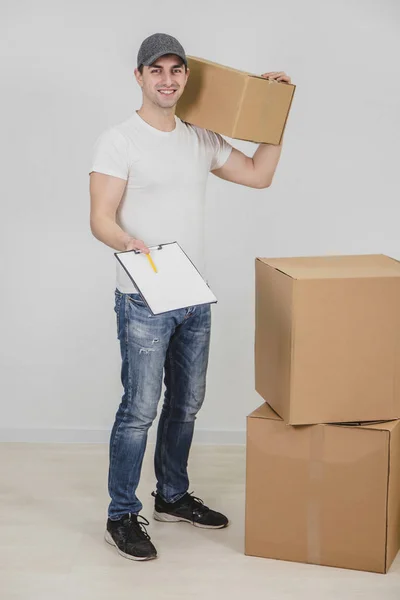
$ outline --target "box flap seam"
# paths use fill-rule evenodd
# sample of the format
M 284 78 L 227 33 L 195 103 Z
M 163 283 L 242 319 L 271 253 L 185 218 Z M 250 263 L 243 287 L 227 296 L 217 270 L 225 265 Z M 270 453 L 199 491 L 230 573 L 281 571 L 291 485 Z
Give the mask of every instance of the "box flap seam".
M 244 83 L 241 96 L 238 104 L 238 108 L 233 126 L 233 138 L 236 136 L 237 124 L 242 115 L 242 108 L 243 102 L 247 89 L 249 79 L 247 76 L 244 81 Z

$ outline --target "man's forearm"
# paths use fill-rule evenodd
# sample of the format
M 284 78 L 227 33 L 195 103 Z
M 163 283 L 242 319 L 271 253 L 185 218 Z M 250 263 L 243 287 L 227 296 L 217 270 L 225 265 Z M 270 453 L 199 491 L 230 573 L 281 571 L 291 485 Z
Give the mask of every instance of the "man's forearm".
M 99 217 L 91 220 L 91 231 L 96 238 L 108 246 L 118 251 L 125 251 L 128 244 L 133 238 L 123 231 L 119 226 L 112 218 L 104 217 Z
M 262 187 L 268 187 L 272 182 L 280 157 L 282 149 L 282 141 L 280 145 L 264 144 L 260 144 L 253 157 L 254 168 L 257 175 L 257 179 L 261 184 Z

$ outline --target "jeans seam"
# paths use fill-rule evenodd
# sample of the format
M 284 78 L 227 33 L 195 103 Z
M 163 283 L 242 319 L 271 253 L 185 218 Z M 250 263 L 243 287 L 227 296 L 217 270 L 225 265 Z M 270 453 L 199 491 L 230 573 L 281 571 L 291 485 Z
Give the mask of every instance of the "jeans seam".
M 167 486 L 166 482 L 167 480 L 166 473 L 167 471 L 165 462 L 166 446 L 166 441 L 172 408 L 174 399 L 174 395 L 172 391 L 171 391 L 169 412 L 165 420 L 161 443 L 161 466 L 163 478 L 163 484 L 162 488 L 163 494 L 167 492 Z M 173 390 L 174 388 L 172 381 L 174 378 L 174 370 L 173 361 L 171 360 L 169 351 L 168 350 L 167 358 L 170 368 L 171 378 L 171 390 Z
M 115 307 L 117 327 L 117 337 L 119 340 L 120 320 L 120 308 L 122 299 L 120 294 L 117 292 L 115 292 Z
M 110 449 L 110 468 L 112 464 L 113 464 L 115 455 L 115 448 L 117 440 L 120 427 L 120 423 L 119 423 L 114 434 L 114 437 L 113 442 Z M 113 472 L 111 468 L 110 469 L 110 478 L 109 485 L 111 489 L 113 486 L 113 478 L 112 476 Z M 119 324 L 118 313 L 117 314 L 117 333 L 119 337 Z M 120 304 L 119 304 L 118 308 L 118 312 L 120 311 Z M 121 340 L 121 345 L 125 342 Z M 120 298 L 120 302 L 122 301 L 122 298 Z M 122 364 L 121 369 L 124 368 Z

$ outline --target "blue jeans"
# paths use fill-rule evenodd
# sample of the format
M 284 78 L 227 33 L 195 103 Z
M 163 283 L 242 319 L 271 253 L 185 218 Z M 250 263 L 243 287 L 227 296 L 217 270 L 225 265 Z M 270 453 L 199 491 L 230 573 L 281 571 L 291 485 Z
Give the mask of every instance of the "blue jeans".
M 136 495 L 147 441 L 148 430 L 156 416 L 162 389 L 163 373 L 166 390 L 158 427 L 154 462 L 158 493 L 166 502 L 173 502 L 181 498 L 188 490 L 189 484 L 187 465 L 196 416 L 204 401 L 209 350 L 211 321 L 210 305 L 198 306 L 153 316 L 141 298 L 139 294 L 125 294 L 115 290 L 115 308 L 122 360 L 121 379 L 124 391 L 116 416 L 110 439 L 108 490 L 111 500 L 108 511 L 109 518 L 115 520 L 129 512 L 137 514 L 143 507 Z

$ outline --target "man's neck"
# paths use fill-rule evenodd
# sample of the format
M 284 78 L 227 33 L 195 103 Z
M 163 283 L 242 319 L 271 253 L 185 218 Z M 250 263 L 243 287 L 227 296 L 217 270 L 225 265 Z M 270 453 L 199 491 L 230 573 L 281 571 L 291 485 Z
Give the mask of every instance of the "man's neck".
M 169 132 L 174 130 L 176 126 L 175 117 L 175 109 L 159 110 L 161 109 L 152 110 L 150 107 L 142 105 L 142 107 L 137 111 L 136 111 L 139 116 L 150 125 L 155 128 L 165 132 Z

